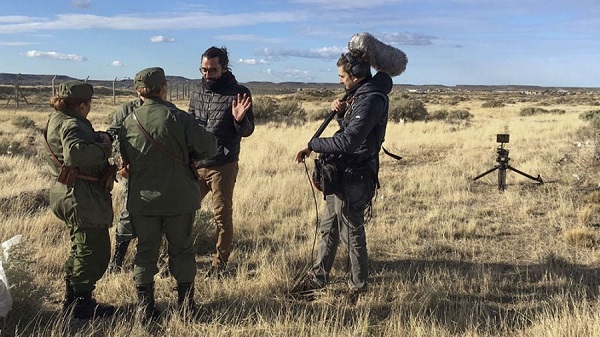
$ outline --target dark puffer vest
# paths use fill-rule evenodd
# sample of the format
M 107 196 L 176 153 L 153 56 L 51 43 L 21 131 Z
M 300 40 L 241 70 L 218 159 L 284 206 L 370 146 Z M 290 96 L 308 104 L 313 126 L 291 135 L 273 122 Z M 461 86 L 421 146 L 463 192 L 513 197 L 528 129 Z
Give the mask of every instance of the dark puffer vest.
M 240 146 L 241 138 L 250 136 L 254 130 L 254 118 L 252 107 L 247 112 L 244 118 L 239 122 L 235 121 L 232 114 L 232 101 L 236 99 L 238 94 L 251 96 L 249 89 L 244 86 L 239 84 L 231 72 L 227 71 L 223 75 L 211 89 L 203 82 L 196 87 L 190 100 L 188 113 L 196 116 L 197 121 L 216 137 L 218 146 L 217 153 L 214 157 L 201 161 L 197 167 L 214 167 L 237 161 L 239 160 Z

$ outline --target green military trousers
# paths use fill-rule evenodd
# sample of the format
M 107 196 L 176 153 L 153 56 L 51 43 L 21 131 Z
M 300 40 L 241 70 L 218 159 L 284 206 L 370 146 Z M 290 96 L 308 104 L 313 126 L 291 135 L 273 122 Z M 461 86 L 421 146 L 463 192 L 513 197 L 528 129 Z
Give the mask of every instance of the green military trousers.
M 192 212 L 174 216 L 154 216 L 131 214 L 131 222 L 134 234 L 138 238 L 134 266 L 133 275 L 136 285 L 148 284 L 154 282 L 154 275 L 159 272 L 157 264 L 160 253 L 160 249 L 163 233 L 166 237 L 168 246 L 169 266 L 169 272 L 176 279 L 177 283 L 193 283 L 196 273 L 196 264 L 193 243 L 192 231 L 196 212 Z
M 65 264 L 66 279 L 76 292 L 81 292 L 94 291 L 96 283 L 102 276 L 106 270 L 111 256 L 111 252 L 109 232 L 107 227 L 99 228 L 82 227 L 66 223 L 70 233 L 71 245 L 71 249 Z

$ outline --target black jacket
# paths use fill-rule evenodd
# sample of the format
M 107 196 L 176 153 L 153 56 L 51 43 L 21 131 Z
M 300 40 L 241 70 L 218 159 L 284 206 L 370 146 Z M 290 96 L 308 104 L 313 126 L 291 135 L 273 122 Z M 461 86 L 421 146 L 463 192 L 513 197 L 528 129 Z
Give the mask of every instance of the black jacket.
M 201 84 L 197 85 L 190 100 L 188 113 L 196 116 L 197 121 L 216 137 L 218 146 L 217 153 L 214 157 L 201 161 L 197 167 L 214 167 L 237 161 L 239 160 L 240 144 L 241 138 L 249 136 L 253 133 L 255 125 L 253 112 L 251 106 L 241 123 L 234 120 L 232 113 L 232 101 L 237 98 L 237 94 L 246 94 L 251 97 L 250 91 L 244 86 L 239 84 L 233 75 L 228 71 L 223 74 L 220 81 L 221 83 L 212 90 Z
M 379 72 L 358 87 L 352 96 L 347 100 L 349 104 L 343 118 L 337 117 L 341 128 L 332 137 L 316 138 L 309 142 L 309 148 L 318 153 L 339 154 L 343 162 L 350 166 L 370 166 L 374 172 L 378 172 L 379 166 L 378 154 L 384 139 L 388 118 L 389 100 L 387 95 L 391 92 L 393 84 L 391 77 L 387 73 Z

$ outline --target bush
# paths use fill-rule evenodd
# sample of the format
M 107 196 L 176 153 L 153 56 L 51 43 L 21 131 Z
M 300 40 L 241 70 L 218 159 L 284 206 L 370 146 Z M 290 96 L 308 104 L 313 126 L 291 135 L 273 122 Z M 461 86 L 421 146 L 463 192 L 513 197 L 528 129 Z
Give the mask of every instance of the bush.
M 454 110 L 440 109 L 442 110 L 437 110 L 433 112 L 428 116 L 427 120 L 440 120 L 450 122 L 462 120 L 468 121 L 472 119 L 473 115 L 467 110 Z
M 390 103 L 389 116 L 390 120 L 397 122 L 404 121 L 423 121 L 427 119 L 428 115 L 427 110 L 422 102 L 416 99 L 410 98 L 407 96 L 400 97 L 402 98 L 391 100 Z
M 30 118 L 26 116 L 16 116 L 11 122 L 14 126 L 25 129 L 29 129 L 34 128 L 36 127 L 35 122 Z
M 24 153 L 26 149 L 20 143 L 16 141 L 3 138 L 3 139 L 0 140 L 0 155 L 8 155 L 10 156 L 23 154 Z
M 261 98 L 254 97 L 252 102 L 252 106 L 253 112 L 255 118 L 261 120 L 269 120 L 274 117 L 277 111 L 278 107 L 275 99 L 268 97 L 259 97 Z
M 481 106 L 483 108 L 501 108 L 505 106 L 505 105 L 503 102 L 496 100 L 485 101 Z
M 600 110 L 589 110 L 579 115 L 580 120 L 589 121 L 596 118 L 598 116 L 600 116 Z
M 548 113 L 557 114 L 563 114 L 567 112 L 563 109 L 556 109 L 548 110 L 543 108 L 537 107 L 524 107 L 520 110 L 519 115 L 522 116 L 530 116 L 538 114 Z
M 590 121 L 590 125 L 596 130 L 600 130 L 600 115 L 596 115 L 592 119 L 588 120 Z
M 519 113 L 520 116 L 530 116 L 543 113 L 548 113 L 549 111 L 545 109 L 537 107 L 522 107 Z
M 44 286 L 39 286 L 35 279 L 36 266 L 34 258 L 34 250 L 30 244 L 21 242 L 9 248 L 9 259 L 3 261 L 5 272 L 10 284 L 10 291 L 14 301 L 12 313 L 19 316 L 34 311 L 40 310 L 40 299 L 49 295 L 49 290 Z
M 278 102 L 277 100 L 269 97 L 253 98 L 253 111 L 255 118 L 265 121 L 277 120 L 302 119 L 302 120 L 306 118 L 306 112 L 299 101 L 291 99 L 286 99 Z
M 286 100 L 279 102 L 277 112 L 277 116 L 286 117 L 292 117 L 302 119 L 306 118 L 306 110 L 302 107 L 301 103 L 295 100 Z
M 295 95 L 297 99 L 305 101 L 328 101 L 333 100 L 336 95 L 335 91 L 325 88 L 320 89 L 302 89 L 297 91 Z

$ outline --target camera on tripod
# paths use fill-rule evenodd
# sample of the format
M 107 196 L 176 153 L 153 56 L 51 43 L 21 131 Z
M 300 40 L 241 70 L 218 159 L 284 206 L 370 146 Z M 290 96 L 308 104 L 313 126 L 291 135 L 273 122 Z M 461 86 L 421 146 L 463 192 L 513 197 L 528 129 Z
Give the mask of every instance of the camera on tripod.
M 496 137 L 496 141 L 497 143 L 501 143 L 499 147 L 497 148 L 496 153 L 497 151 L 497 156 L 496 161 L 501 164 L 507 164 L 509 160 L 508 153 L 509 155 L 509 150 L 504 148 L 504 144 L 509 142 L 510 135 L 508 134 L 497 134 Z
M 496 137 L 496 142 L 499 143 L 509 143 L 510 134 L 497 134 Z
M 513 167 L 509 163 L 509 150 L 504 148 L 504 144 L 509 143 L 509 134 L 496 134 L 496 141 L 500 144 L 496 150 L 497 156 L 496 161 L 498 164 L 486 171 L 473 178 L 473 181 L 477 180 L 482 177 L 494 171 L 498 170 L 498 189 L 502 191 L 507 187 L 506 179 L 506 171 L 509 170 L 513 171 L 521 175 L 538 182 L 538 183 L 543 184 L 543 181 L 540 175 L 534 177 Z

